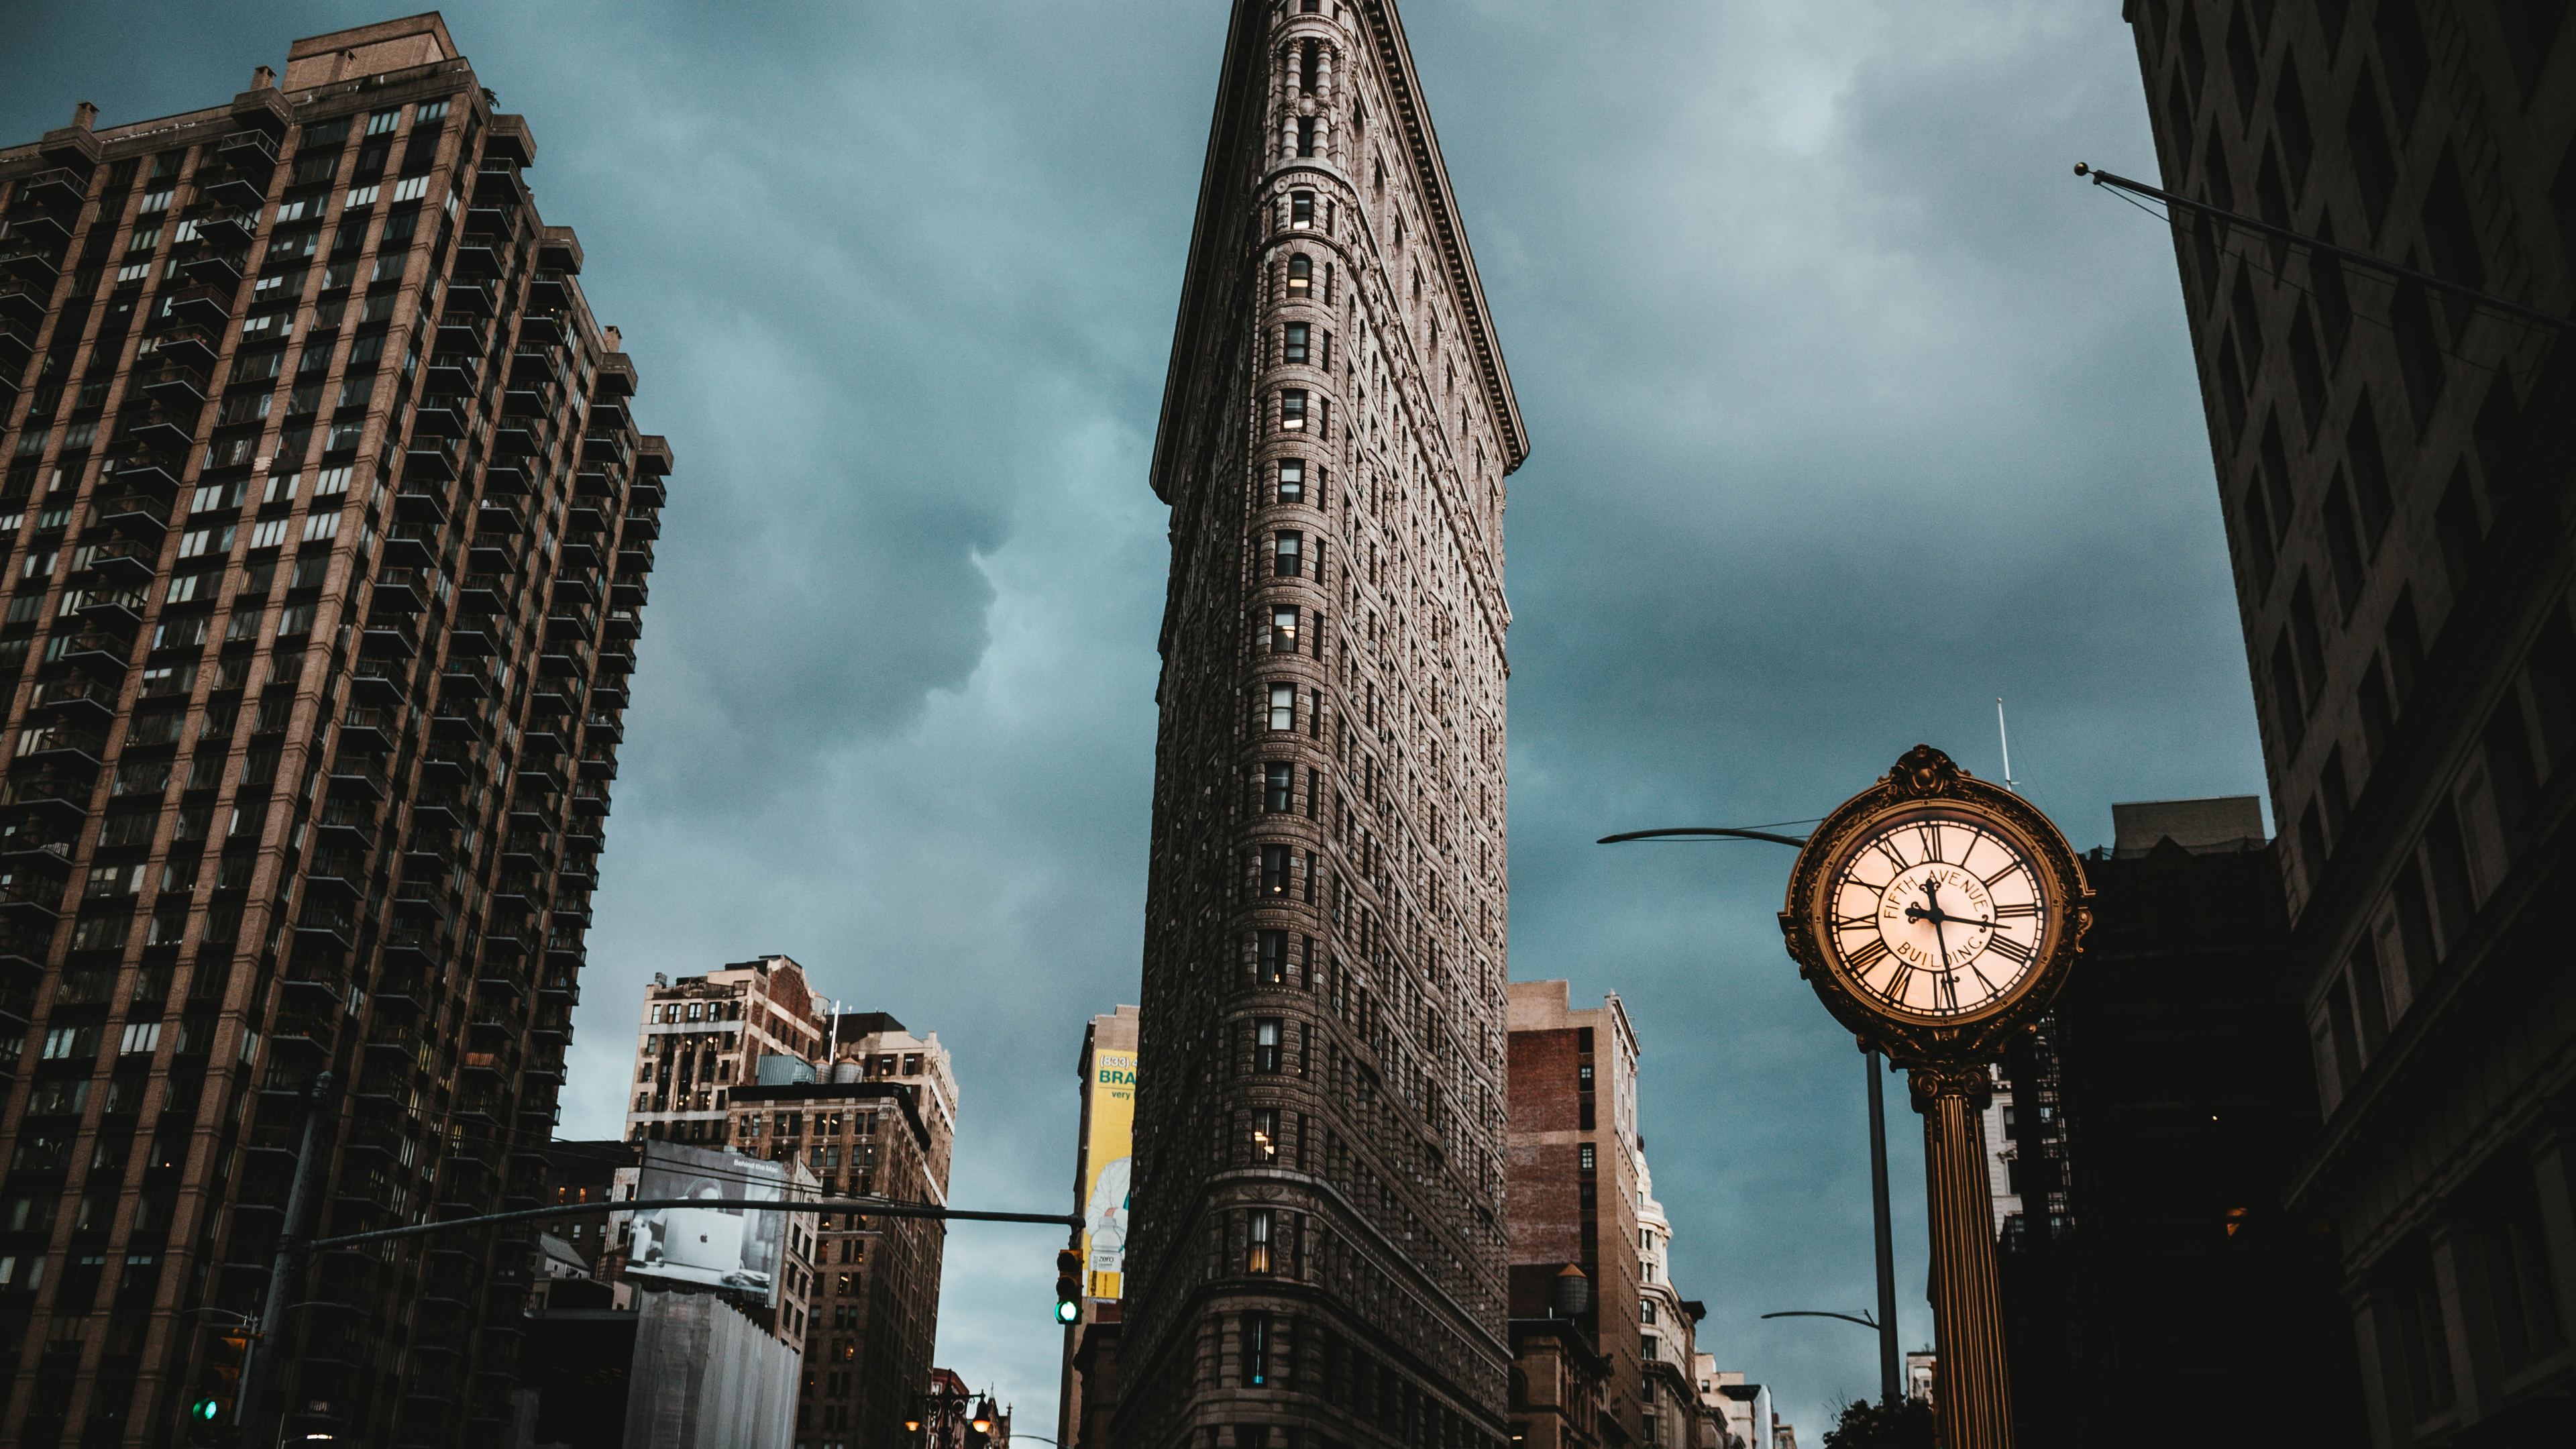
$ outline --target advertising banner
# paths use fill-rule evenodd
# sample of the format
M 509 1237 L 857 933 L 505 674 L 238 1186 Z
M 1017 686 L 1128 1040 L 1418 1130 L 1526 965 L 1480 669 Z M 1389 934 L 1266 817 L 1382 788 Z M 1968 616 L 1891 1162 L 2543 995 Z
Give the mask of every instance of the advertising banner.
M 784 1197 L 786 1165 L 731 1153 L 650 1140 L 644 1146 L 637 1191 L 638 1200 L 685 1198 L 705 1201 L 705 1206 L 642 1209 L 635 1212 L 627 1272 L 633 1276 L 735 1290 L 773 1306 L 783 1266 L 784 1214 L 776 1211 L 747 1212 L 720 1199 L 774 1201 Z
M 1085 1160 L 1083 1255 L 1086 1263 L 1086 1294 L 1093 1299 L 1115 1300 L 1121 1296 L 1124 1244 L 1127 1230 L 1137 1055 L 1133 1052 L 1096 1051 L 1093 1056 L 1093 1076 L 1089 1085 L 1089 1131 Z

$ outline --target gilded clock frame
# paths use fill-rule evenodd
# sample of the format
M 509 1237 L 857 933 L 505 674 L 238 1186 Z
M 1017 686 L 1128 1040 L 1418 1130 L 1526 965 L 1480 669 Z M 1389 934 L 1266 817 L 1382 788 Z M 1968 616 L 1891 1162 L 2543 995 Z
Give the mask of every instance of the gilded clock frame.
M 1920 744 L 1899 759 L 1886 776 L 1836 809 L 1813 830 L 1795 863 L 1779 920 L 1789 952 L 1830 1013 L 1869 1049 L 1880 1050 L 1898 1067 L 1962 1066 L 1992 1061 L 2012 1033 L 2030 1027 L 2055 999 L 2090 927 L 2092 895 L 2077 854 L 2043 813 L 2009 790 L 1976 778 L 1936 748 Z M 1849 974 L 1832 942 L 1833 868 L 1854 840 L 1892 818 L 1908 815 L 1929 806 L 1970 816 L 2025 847 L 2043 899 L 2044 927 L 2032 965 L 1996 1002 L 1958 1016 L 1938 1019 L 1895 1013 Z

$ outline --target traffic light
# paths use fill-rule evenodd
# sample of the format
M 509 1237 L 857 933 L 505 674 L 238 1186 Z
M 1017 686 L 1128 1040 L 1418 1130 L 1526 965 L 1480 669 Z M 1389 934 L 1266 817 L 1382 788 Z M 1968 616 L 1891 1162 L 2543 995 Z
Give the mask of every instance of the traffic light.
M 188 1404 L 184 1415 L 190 1443 L 199 1446 L 229 1446 L 238 1439 L 237 1404 L 240 1381 L 254 1336 L 244 1327 L 225 1327 L 217 1333 L 208 1355 L 204 1390 Z
M 1059 1252 L 1056 1259 L 1057 1269 L 1055 1317 L 1059 1323 L 1070 1325 L 1080 1320 L 1082 1287 L 1080 1276 L 1081 1256 L 1071 1248 Z

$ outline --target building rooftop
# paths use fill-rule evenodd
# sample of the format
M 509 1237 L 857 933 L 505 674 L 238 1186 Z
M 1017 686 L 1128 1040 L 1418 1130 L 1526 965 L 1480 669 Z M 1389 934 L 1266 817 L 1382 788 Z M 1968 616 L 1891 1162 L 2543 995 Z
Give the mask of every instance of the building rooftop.
M 2259 798 L 2252 795 L 2181 800 L 2115 803 L 2112 807 L 2115 830 L 2114 855 L 2125 858 L 2142 856 L 2166 840 L 2194 853 L 2224 853 L 2260 849 L 2266 842 Z

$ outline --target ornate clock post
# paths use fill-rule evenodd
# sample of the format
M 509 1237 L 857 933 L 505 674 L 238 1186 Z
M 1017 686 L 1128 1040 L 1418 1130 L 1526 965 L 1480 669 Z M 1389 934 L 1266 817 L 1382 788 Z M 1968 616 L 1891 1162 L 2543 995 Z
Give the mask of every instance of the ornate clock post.
M 2057 992 L 2090 924 L 2089 891 L 2076 855 L 2044 815 L 2011 792 L 1972 777 L 1936 748 L 1918 744 L 1877 783 L 1838 808 L 1813 831 L 1798 860 L 1780 919 L 1789 952 L 1835 1018 L 1908 1072 L 1913 1104 L 1924 1117 L 1934 1310 L 1938 1337 L 1936 1409 L 1942 1442 L 1951 1449 L 2008 1449 L 2012 1441 L 2008 1371 L 2003 1348 L 1981 1114 L 1990 1099 L 1990 1067 L 2011 1032 L 2029 1029 Z

